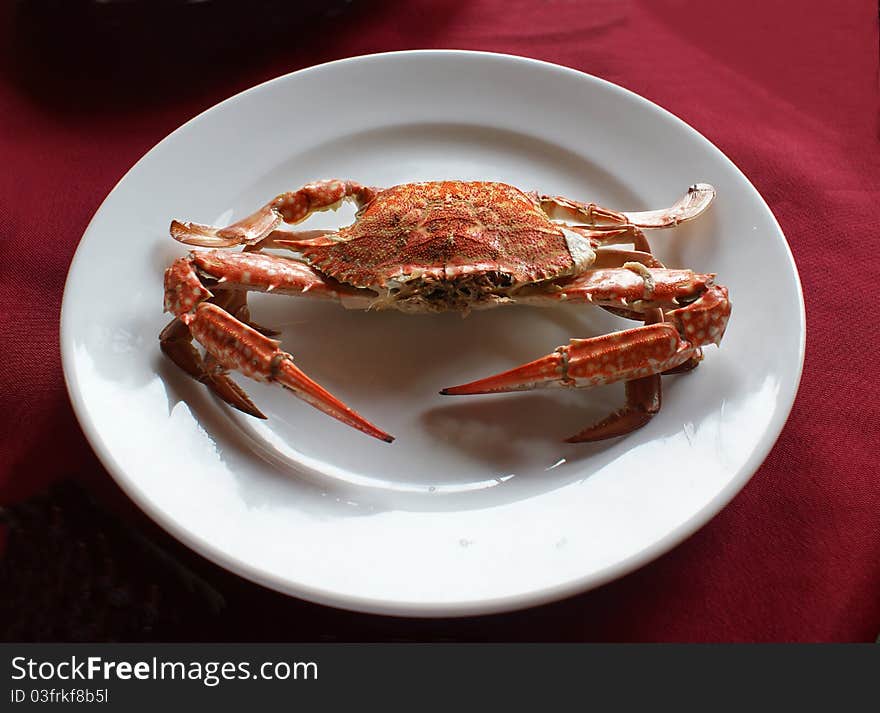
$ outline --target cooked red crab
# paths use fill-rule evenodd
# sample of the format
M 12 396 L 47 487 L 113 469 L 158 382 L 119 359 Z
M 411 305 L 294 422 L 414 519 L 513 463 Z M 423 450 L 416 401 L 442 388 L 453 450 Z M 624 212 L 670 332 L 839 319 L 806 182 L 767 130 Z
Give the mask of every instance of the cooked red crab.
M 714 275 L 666 268 L 652 255 L 642 229 L 671 227 L 702 214 L 716 195 L 712 186 L 696 183 L 672 208 L 641 212 L 618 212 L 569 199 L 525 192 L 503 183 L 447 181 L 404 184 L 385 189 L 365 187 L 351 181 L 326 180 L 278 196 L 255 213 L 225 228 L 173 221 L 170 234 L 180 242 L 214 249 L 244 245 L 243 251 L 199 250 L 175 261 L 165 272 L 165 309 L 176 316 L 160 336 L 162 349 L 175 363 L 234 407 L 257 418 L 263 415 L 227 372 L 234 370 L 256 380 L 280 384 L 320 410 L 372 436 L 390 442 L 394 438 L 366 420 L 305 375 L 271 337 L 277 334 L 250 321 L 245 293 L 258 291 L 336 300 L 354 309 L 395 309 L 407 312 L 466 311 L 510 304 L 555 305 L 561 302 L 595 304 L 622 316 L 645 322 L 643 326 L 587 339 L 574 339 L 543 357 L 500 374 L 443 390 L 442 394 L 459 395 L 560 387 L 576 388 L 626 381 L 626 406 L 567 440 L 574 443 L 623 435 L 643 425 L 660 409 L 660 375 L 694 368 L 702 357 L 701 347 L 722 339 L 730 311 L 727 289 L 714 283 Z M 280 231 L 281 223 L 296 224 L 314 212 L 336 208 L 347 198 L 359 206 L 355 224 L 335 231 Z M 292 251 L 291 257 L 262 253 L 263 248 Z M 203 357 L 192 344 L 193 338 L 205 348 Z M 608 246 L 630 244 L 632 250 Z

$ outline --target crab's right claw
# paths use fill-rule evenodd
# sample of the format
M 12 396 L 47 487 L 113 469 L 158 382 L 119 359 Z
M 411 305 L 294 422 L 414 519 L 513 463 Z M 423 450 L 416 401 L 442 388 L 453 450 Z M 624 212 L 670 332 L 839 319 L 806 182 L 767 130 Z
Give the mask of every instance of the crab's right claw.
M 294 363 L 290 355 L 279 351 L 275 358 L 272 369 L 276 371 L 272 379 L 296 394 L 300 398 L 321 411 L 373 437 L 388 443 L 393 441 L 394 437 L 375 426 L 303 373 Z
M 201 303 L 193 315 L 187 318 L 189 331 L 223 369 L 238 371 L 255 380 L 280 384 L 314 407 L 350 426 L 380 440 L 391 443 L 394 438 L 368 421 L 302 372 L 294 363 L 291 355 L 279 349 L 279 342 L 269 338 L 234 317 L 216 305 L 209 303 Z

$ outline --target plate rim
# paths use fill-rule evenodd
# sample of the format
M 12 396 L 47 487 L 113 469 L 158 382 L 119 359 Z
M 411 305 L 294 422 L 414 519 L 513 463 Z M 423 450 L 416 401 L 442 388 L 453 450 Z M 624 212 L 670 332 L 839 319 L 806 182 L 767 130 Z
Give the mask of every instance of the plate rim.
M 269 589 L 313 603 L 361 613 L 426 618 L 461 617 L 500 613 L 541 605 L 586 592 L 620 578 L 646 565 L 673 549 L 698 531 L 727 506 L 757 472 L 777 442 L 793 408 L 802 378 L 806 343 L 806 313 L 801 280 L 788 240 L 767 202 L 741 169 L 717 146 L 677 115 L 635 92 L 613 82 L 577 69 L 539 59 L 505 53 L 456 49 L 413 49 L 351 56 L 305 67 L 273 77 L 225 98 L 189 119 L 155 143 L 124 173 L 98 206 L 78 242 L 66 276 L 60 313 L 59 345 L 65 386 L 78 423 L 95 455 L 123 492 L 152 520 L 174 538 L 218 566 Z M 159 146 L 207 115 L 248 94 L 258 92 L 267 85 L 323 68 L 384 58 L 416 57 L 455 57 L 486 59 L 537 66 L 542 70 L 559 72 L 604 85 L 653 111 L 673 120 L 730 166 L 749 188 L 781 236 L 785 254 L 794 278 L 798 310 L 798 356 L 790 401 L 785 408 L 777 410 L 762 439 L 739 471 L 712 500 L 651 545 L 596 572 L 578 577 L 557 585 L 500 597 L 445 602 L 380 599 L 355 595 L 293 582 L 263 571 L 247 562 L 230 555 L 189 531 L 157 507 L 120 465 L 89 415 L 74 365 L 74 339 L 69 316 L 72 310 L 69 285 L 80 261 L 81 249 L 97 217 L 133 171 Z

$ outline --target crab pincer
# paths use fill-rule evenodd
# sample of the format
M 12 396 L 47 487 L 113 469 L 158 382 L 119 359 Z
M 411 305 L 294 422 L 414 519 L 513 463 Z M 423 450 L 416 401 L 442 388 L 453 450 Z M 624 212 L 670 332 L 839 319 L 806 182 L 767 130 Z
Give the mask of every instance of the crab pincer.
M 280 342 L 265 335 L 219 306 L 207 300 L 215 297 L 203 283 L 196 269 L 199 265 L 210 266 L 210 255 L 194 255 L 179 259 L 166 272 L 166 309 L 176 315 L 176 319 L 159 335 L 163 352 L 187 373 L 210 387 L 219 397 L 242 412 L 260 418 L 266 418 L 245 393 L 228 375 L 228 371 L 236 371 L 256 381 L 279 384 L 319 410 L 375 438 L 390 443 L 394 438 L 368 421 L 310 378 L 296 366 L 291 355 L 280 349 Z M 285 291 L 306 291 L 311 283 L 308 268 L 293 262 L 287 272 L 273 268 L 272 282 Z M 224 256 L 225 266 L 238 261 L 241 281 L 267 257 L 239 252 L 237 256 Z M 203 359 L 190 343 L 193 338 L 204 347 L 207 356 Z M 227 274 L 235 275 L 235 270 L 228 270 Z
M 203 303 L 198 309 L 196 318 L 189 322 L 190 333 L 224 368 L 237 371 L 254 380 L 280 384 L 314 407 L 352 427 L 385 442 L 394 441 L 393 437 L 372 424 L 307 376 L 295 364 L 292 356 L 279 348 L 279 342 L 240 322 L 226 311 L 210 303 Z
M 552 387 L 583 388 L 625 381 L 627 385 L 627 402 L 625 407 L 603 420 L 566 440 L 572 442 L 599 440 L 628 433 L 646 424 L 660 408 L 659 376 L 701 359 L 701 346 L 721 341 L 730 313 L 726 288 L 712 285 L 701 297 L 688 306 L 667 313 L 665 321 L 587 339 L 574 339 L 543 357 L 498 374 L 457 386 L 443 389 L 440 393 L 444 395 L 471 395 L 521 391 Z

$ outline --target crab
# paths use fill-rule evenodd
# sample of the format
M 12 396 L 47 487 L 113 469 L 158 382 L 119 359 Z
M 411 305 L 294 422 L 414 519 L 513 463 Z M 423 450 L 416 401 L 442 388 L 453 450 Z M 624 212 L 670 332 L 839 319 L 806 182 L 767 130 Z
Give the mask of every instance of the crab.
M 267 292 L 336 301 L 346 308 L 372 310 L 395 309 L 412 313 L 473 310 L 509 305 L 594 304 L 643 325 L 591 338 L 575 339 L 544 356 L 504 372 L 440 391 L 446 395 L 487 394 L 549 387 L 580 388 L 625 381 L 626 402 L 621 409 L 565 440 L 580 443 L 624 435 L 646 424 L 661 409 L 660 375 L 687 371 L 701 362 L 703 346 L 721 341 L 731 311 L 727 288 L 715 283 L 715 275 L 665 267 L 652 255 L 644 230 L 674 227 L 703 213 L 716 195 L 713 186 L 695 183 L 671 208 L 638 212 L 620 212 L 563 197 L 527 192 L 503 183 L 447 180 L 404 184 L 382 189 L 346 180 L 322 180 L 278 196 L 252 214 L 224 228 L 174 220 L 169 231 L 175 240 L 202 248 L 176 260 L 165 272 L 164 306 L 175 318 L 160 334 L 161 349 L 176 364 L 236 409 L 259 418 L 266 418 L 229 374 L 234 370 L 254 380 L 281 385 L 322 412 L 387 443 L 394 439 L 308 377 L 274 338 L 277 333 L 252 321 L 246 301 L 248 292 Z M 281 223 L 297 224 L 315 212 L 337 208 L 345 200 L 357 205 L 356 222 L 339 230 L 279 231 Z

